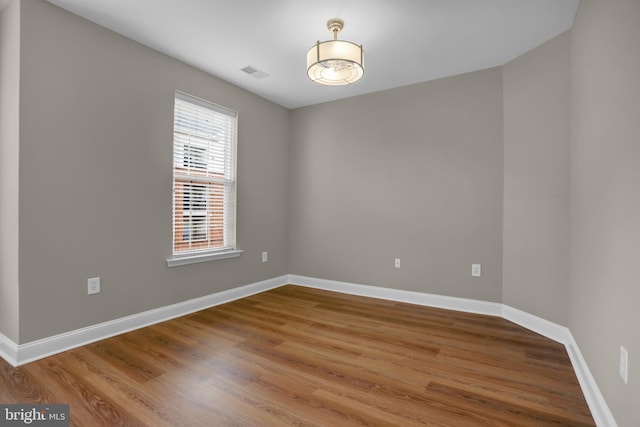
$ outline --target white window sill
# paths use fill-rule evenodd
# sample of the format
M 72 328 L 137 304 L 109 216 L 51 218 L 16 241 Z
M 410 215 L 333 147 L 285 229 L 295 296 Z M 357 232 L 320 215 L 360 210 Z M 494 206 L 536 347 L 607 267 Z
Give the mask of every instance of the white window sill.
M 166 260 L 168 267 L 172 267 L 190 264 L 210 261 L 229 258 L 236 257 L 240 256 L 243 252 L 242 250 L 236 250 L 229 250 L 212 253 L 199 254 L 182 256 L 171 258 Z

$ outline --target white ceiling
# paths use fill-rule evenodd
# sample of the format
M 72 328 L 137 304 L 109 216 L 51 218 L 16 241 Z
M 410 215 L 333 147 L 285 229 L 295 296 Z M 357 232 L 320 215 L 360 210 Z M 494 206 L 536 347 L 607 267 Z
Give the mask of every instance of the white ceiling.
M 52 3 L 157 50 L 286 107 L 295 108 L 501 65 L 569 29 L 580 0 L 252 0 L 47 0 Z M 343 19 L 346 25 L 339 38 L 362 44 L 365 51 L 365 76 L 361 81 L 346 87 L 325 87 L 312 82 L 306 76 L 306 51 L 318 40 L 326 40 L 332 37 L 326 27 L 326 21 L 334 16 Z M 270 75 L 266 79 L 257 79 L 241 71 L 247 64 Z

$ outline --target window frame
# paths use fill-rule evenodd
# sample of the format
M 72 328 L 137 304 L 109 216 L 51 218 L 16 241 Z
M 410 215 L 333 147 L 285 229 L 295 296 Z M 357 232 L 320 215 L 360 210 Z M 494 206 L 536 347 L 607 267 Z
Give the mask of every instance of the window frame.
M 236 237 L 237 140 L 238 112 L 180 91 L 176 91 L 174 97 L 172 143 L 172 257 L 166 260 L 169 267 L 238 256 L 243 252 L 237 248 Z M 204 236 L 197 229 L 193 219 L 200 223 L 204 220 Z M 192 209 L 197 204 L 205 209 Z M 204 238 L 194 240 L 195 236 Z M 201 230 L 202 224 L 196 226 Z M 201 193 L 195 198 L 195 193 Z

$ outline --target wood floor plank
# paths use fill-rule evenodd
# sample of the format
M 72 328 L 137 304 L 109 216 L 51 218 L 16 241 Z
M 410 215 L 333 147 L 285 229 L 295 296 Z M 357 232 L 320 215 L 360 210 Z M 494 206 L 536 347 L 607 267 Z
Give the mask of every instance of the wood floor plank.
M 15 368 L 0 360 L 0 403 L 70 403 L 71 425 L 86 426 L 360 426 L 427 426 L 444 427 L 501 426 L 595 426 L 564 346 L 500 318 L 439 309 L 289 285 L 94 343 Z

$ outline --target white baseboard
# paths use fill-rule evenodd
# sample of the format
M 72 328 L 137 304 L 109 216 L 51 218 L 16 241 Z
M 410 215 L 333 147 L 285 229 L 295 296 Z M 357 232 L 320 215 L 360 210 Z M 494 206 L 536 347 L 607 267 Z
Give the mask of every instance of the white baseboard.
M 617 427 L 617 423 L 604 398 L 572 334 L 569 332 L 569 339 L 567 344 L 565 344 L 573 367 L 590 410 L 595 422 L 598 427 Z
M 547 320 L 503 304 L 502 307 L 502 317 L 530 330 L 562 344 L 564 344 L 586 400 L 597 427 L 617 427 L 617 424 L 595 380 L 590 371 L 572 334 L 568 328 Z
M 617 427 L 617 424 L 588 367 L 573 336 L 568 328 L 500 303 L 490 302 L 409 291 L 336 281 L 296 275 L 286 275 L 232 289 L 91 326 L 20 345 L 0 333 L 0 356 L 14 367 L 77 347 L 157 323 L 282 286 L 289 283 L 308 287 L 349 294 L 466 312 L 502 317 L 519 325 L 565 345 L 577 377 L 597 426 L 602 427 Z
M 201 297 L 102 323 L 23 344 L 17 345 L 4 336 L 0 336 L 0 355 L 12 365 L 17 366 L 97 341 L 127 332 L 188 314 L 281 286 L 287 283 L 287 275 L 267 280 Z
M 562 344 L 568 345 L 571 333 L 568 328 L 512 307 L 504 304 L 502 304 L 502 311 L 501 316 L 506 319 L 523 327 Z
M 501 310 L 502 304 L 498 303 L 475 300 L 463 298 L 444 296 L 413 291 L 400 290 L 375 286 L 350 283 L 309 277 L 296 275 L 289 275 L 289 283 L 314 288 L 350 294 L 426 306 L 487 315 L 501 316 Z
M 10 339 L 4 335 L 0 333 L 0 357 L 5 360 L 13 366 L 17 366 L 17 360 L 18 356 L 17 351 L 18 345 Z

